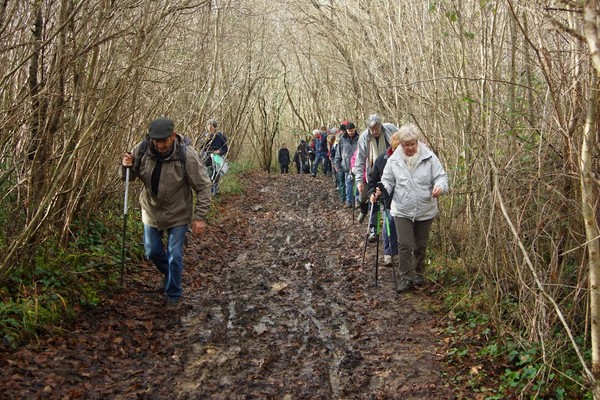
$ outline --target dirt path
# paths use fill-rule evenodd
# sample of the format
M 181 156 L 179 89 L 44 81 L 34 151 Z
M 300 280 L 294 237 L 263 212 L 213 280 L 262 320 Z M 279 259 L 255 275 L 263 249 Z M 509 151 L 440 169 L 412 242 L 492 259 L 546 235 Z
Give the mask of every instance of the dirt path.
M 374 244 L 369 247 L 365 268 L 360 267 L 365 225 L 353 224 L 350 210 L 340 208 L 331 178 L 303 176 L 254 174 L 246 178 L 253 190 L 222 205 L 219 220 L 204 238 L 191 238 L 186 251 L 185 294 L 180 311 L 166 313 L 159 294 L 153 290 L 155 275 L 151 268 L 128 283 L 128 289 L 80 320 L 75 331 L 59 338 L 51 338 L 3 356 L 1 379 L 6 398 L 69 398 L 278 399 L 452 399 L 456 397 L 446 379 L 445 351 L 441 334 L 445 321 L 439 310 L 432 284 L 411 293 L 396 296 L 390 268 L 380 268 L 379 287 L 374 287 Z

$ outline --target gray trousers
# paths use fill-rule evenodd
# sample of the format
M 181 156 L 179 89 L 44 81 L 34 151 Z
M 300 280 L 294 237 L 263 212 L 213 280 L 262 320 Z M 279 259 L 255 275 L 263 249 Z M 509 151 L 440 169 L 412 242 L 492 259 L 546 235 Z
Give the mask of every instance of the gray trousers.
M 398 248 L 400 279 L 405 279 L 413 281 L 417 274 L 423 274 L 424 270 L 424 262 L 426 251 L 428 238 L 433 219 L 421 221 L 413 221 L 407 218 L 394 217 L 396 228 Z

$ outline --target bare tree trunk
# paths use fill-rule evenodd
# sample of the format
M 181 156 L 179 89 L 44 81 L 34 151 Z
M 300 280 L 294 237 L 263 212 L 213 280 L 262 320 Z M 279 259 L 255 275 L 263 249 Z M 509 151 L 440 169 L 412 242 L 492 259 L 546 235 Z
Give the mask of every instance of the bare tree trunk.
M 588 112 L 582 140 L 581 155 L 581 168 L 580 177 L 581 181 L 582 211 L 585 229 L 589 268 L 590 308 L 591 328 L 592 372 L 596 381 L 594 387 L 594 400 L 600 399 L 600 386 L 598 382 L 600 375 L 600 237 L 600 231 L 596 218 L 596 207 L 597 201 L 594 191 L 595 186 L 592 167 L 595 146 L 594 141 L 598 128 L 597 112 L 598 102 L 598 75 L 600 75 L 600 50 L 597 26 L 597 2 L 593 0 L 586 0 L 584 4 L 584 31 L 595 71 L 592 75 L 588 104 Z
M 594 191 L 595 186 L 592 168 L 592 160 L 594 156 L 594 144 L 593 140 L 598 127 L 597 113 L 598 101 L 598 77 L 593 73 L 590 88 L 588 114 L 583 134 L 581 152 L 581 183 L 582 211 L 587 242 L 589 273 L 591 333 L 592 367 L 592 372 L 597 381 L 600 377 L 600 238 L 600 234 L 595 215 L 597 201 Z M 594 399 L 599 399 L 600 389 L 596 383 Z
M 42 75 L 40 71 L 41 67 L 43 32 L 42 34 L 43 25 L 42 12 L 43 4 L 42 0 L 37 0 L 34 7 L 35 20 L 32 32 L 32 39 L 33 47 L 29 68 L 29 94 L 31 101 L 31 106 L 30 129 L 31 140 L 28 153 L 28 158 L 31 163 L 31 172 L 30 183 L 28 187 L 27 210 L 27 220 L 29 221 L 36 212 L 46 180 L 43 166 L 47 156 L 44 150 L 43 135 L 42 129 L 43 111 L 41 83 L 39 76 Z

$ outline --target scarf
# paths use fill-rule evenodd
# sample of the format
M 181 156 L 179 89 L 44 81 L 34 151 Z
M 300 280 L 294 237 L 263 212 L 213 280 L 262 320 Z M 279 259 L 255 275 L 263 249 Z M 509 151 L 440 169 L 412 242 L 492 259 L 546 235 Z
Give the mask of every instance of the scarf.
M 412 174 L 418 162 L 420 155 L 420 148 L 418 147 L 416 153 L 411 156 L 407 156 L 402 150 L 401 153 L 402 159 L 403 159 L 410 173 Z
M 369 163 L 369 171 L 372 166 L 375 160 L 378 156 L 385 153 L 387 149 L 385 135 L 383 128 L 380 135 L 378 138 L 372 137 L 370 139 Z
M 155 156 L 156 160 L 156 164 L 152 172 L 151 179 L 151 190 L 154 195 L 157 196 L 160 179 L 163 163 L 166 158 L 170 157 L 173 152 L 174 146 L 172 146 L 170 150 L 164 155 L 162 155 L 156 151 L 153 147 L 153 152 Z

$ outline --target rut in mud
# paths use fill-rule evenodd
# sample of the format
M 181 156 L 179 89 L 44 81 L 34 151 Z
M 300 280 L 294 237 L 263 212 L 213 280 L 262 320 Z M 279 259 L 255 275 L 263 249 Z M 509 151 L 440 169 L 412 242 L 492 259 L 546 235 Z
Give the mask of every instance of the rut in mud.
M 8 398 L 33 397 L 62 398 L 131 398 L 220 399 L 275 398 L 279 399 L 344 398 L 452 399 L 456 397 L 446 378 L 445 350 L 442 335 L 446 317 L 440 313 L 433 283 L 408 294 L 396 295 L 390 267 L 380 268 L 378 288 L 374 286 L 375 245 L 370 243 L 364 268 L 361 262 L 366 225 L 353 223 L 351 210 L 342 208 L 331 177 L 253 173 L 245 177 L 249 190 L 242 196 L 220 201 L 217 221 L 202 238 L 190 238 L 185 252 L 184 293 L 180 310 L 168 313 L 153 283 L 158 278 L 150 266 L 140 275 L 128 278 L 127 289 L 79 320 L 74 331 L 3 355 L 2 381 Z

